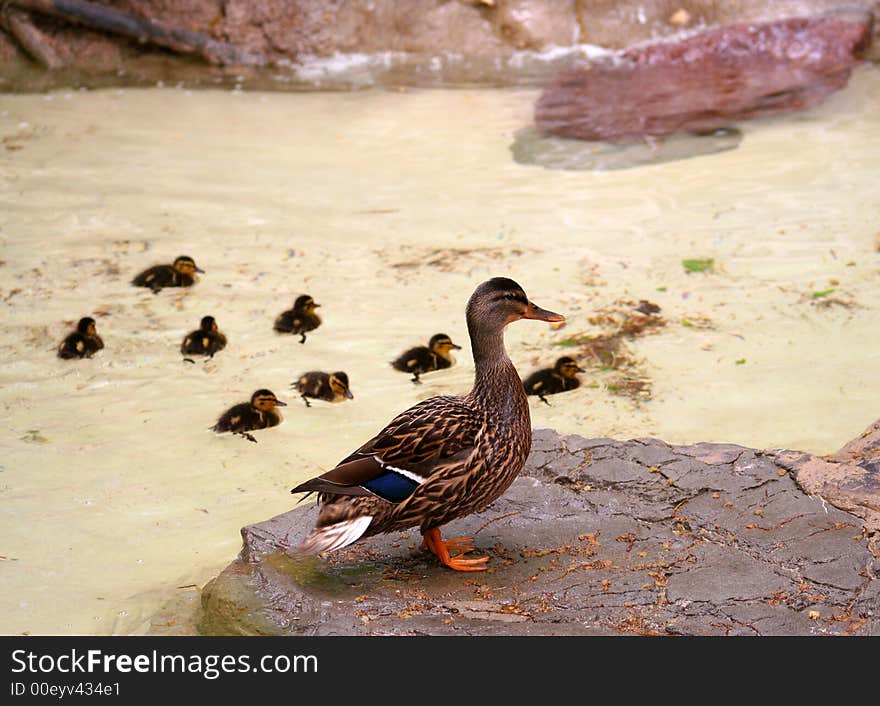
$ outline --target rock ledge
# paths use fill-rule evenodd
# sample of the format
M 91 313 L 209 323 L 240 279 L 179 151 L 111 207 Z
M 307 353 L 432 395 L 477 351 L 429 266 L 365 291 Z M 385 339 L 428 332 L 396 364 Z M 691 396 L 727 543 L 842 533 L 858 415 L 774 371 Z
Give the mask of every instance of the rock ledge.
M 324 558 L 292 559 L 277 548 L 279 541 L 296 542 L 314 525 L 315 506 L 300 507 L 242 530 L 244 544 L 240 557 L 203 589 L 199 628 L 203 634 L 342 635 L 591 635 L 600 634 L 785 635 L 855 634 L 880 636 L 880 564 L 868 544 L 876 538 L 877 463 L 871 459 L 880 447 L 879 422 L 835 456 L 825 460 L 795 452 L 758 451 L 734 445 L 706 444 L 676 447 L 655 439 L 616 440 L 563 436 L 549 430 L 536 430 L 532 454 L 516 483 L 485 512 L 453 522 L 446 533 L 474 536 L 476 549 L 491 556 L 489 572 L 465 574 L 446 570 L 420 549 L 417 531 L 373 538 Z M 807 495 L 794 477 L 801 466 L 814 471 L 817 463 L 835 463 L 839 482 L 823 485 L 824 495 Z M 841 487 L 849 506 L 866 520 L 829 504 Z M 849 466 L 866 492 L 859 494 L 844 471 Z

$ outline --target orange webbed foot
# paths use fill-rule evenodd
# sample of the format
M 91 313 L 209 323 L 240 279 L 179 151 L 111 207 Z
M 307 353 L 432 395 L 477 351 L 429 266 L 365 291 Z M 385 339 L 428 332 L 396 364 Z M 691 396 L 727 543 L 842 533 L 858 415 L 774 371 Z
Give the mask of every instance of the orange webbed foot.
M 438 527 L 424 533 L 423 547 L 428 549 L 447 567 L 460 571 L 485 571 L 489 557 L 483 557 L 471 559 L 462 559 L 462 555 L 473 550 L 472 539 L 468 537 L 461 537 L 443 541 Z M 459 553 L 455 556 L 451 556 L 450 551 Z

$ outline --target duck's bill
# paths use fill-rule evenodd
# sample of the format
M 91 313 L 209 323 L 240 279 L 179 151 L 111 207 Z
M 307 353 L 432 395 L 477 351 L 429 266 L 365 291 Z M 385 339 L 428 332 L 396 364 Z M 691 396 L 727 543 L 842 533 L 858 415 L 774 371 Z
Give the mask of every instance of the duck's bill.
M 278 406 L 287 406 L 287 403 L 279 400 L 275 400 L 275 405 Z
M 194 267 L 195 272 L 204 274 L 205 272 L 205 270 L 197 266 Z
M 530 302 L 527 310 L 522 318 L 538 320 L 555 323 L 565 321 L 565 317 L 562 315 L 542 308 Z
M 450 343 L 450 347 L 453 349 L 458 350 L 462 350 L 462 348 L 461 346 L 456 344 Z
M 344 394 L 347 399 L 354 399 L 354 397 L 351 391 L 346 389 Z

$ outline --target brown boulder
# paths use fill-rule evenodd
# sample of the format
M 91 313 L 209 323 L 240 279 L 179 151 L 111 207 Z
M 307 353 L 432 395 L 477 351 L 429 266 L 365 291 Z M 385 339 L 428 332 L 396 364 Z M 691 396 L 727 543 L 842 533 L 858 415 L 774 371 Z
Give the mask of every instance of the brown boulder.
M 834 454 L 822 458 L 791 451 L 778 452 L 777 461 L 796 470 L 798 483 L 804 491 L 863 519 L 871 550 L 880 558 L 880 420 L 876 420 L 858 437 L 847 444 Z
M 811 107 L 846 85 L 851 70 L 870 41 L 869 23 L 837 18 L 793 18 L 761 24 L 740 24 L 717 28 L 674 42 L 662 42 L 631 49 L 619 56 L 602 58 L 563 73 L 543 93 L 536 104 L 535 123 L 541 131 L 565 137 L 616 142 L 673 133 L 680 130 L 710 131 L 740 120 Z

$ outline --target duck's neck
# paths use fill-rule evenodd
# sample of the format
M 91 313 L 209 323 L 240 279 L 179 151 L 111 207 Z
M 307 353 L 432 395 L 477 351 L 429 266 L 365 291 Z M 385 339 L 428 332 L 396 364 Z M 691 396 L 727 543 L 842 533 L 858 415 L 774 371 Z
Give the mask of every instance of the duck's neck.
M 478 329 L 469 322 L 468 326 L 476 370 L 474 386 L 469 396 L 483 406 L 497 414 L 502 418 L 515 419 L 524 412 L 528 424 L 528 405 L 523 386 L 517 372 L 505 350 L 502 328 L 490 330 Z

